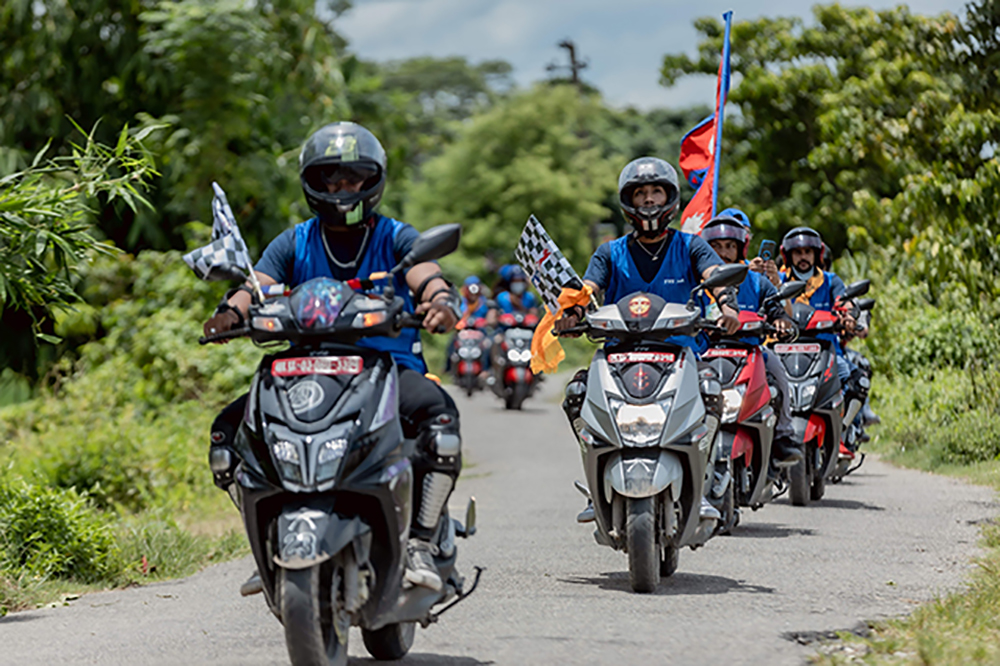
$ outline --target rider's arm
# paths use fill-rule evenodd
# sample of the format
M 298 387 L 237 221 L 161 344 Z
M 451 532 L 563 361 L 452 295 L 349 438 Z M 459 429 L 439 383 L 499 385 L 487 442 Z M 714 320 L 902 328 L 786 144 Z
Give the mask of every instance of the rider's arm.
M 610 243 L 605 243 L 600 246 L 591 258 L 583 279 L 584 284 L 590 287 L 595 297 L 605 290 L 610 281 L 611 262 Z M 561 317 L 555 322 L 554 327 L 557 332 L 576 326 L 580 321 L 584 313 L 582 307 L 577 306 L 563 312 Z
M 424 319 L 424 327 L 432 332 L 441 328 L 449 331 L 458 322 L 458 314 L 456 310 L 458 303 L 457 291 L 440 276 L 440 268 L 435 262 L 424 262 L 415 265 L 407 271 L 405 279 L 407 284 L 419 299 L 416 309 L 417 314 L 427 313 Z

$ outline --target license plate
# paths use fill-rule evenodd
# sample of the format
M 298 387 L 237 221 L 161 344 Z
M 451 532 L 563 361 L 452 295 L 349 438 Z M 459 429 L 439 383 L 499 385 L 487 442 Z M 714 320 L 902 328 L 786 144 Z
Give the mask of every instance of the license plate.
M 272 375 L 281 377 L 311 375 L 357 375 L 363 370 L 363 359 L 359 356 L 346 356 L 344 357 L 309 357 L 276 359 L 272 364 Z
M 634 363 L 638 362 L 651 363 L 674 363 L 675 357 L 674 353 L 661 352 L 628 352 L 626 353 L 615 353 L 608 355 L 607 359 L 609 363 L 615 364 L 622 363 Z
M 821 350 L 821 346 L 817 343 L 792 343 L 788 344 L 776 344 L 774 347 L 774 351 L 779 354 L 806 353 L 817 353 Z
M 744 349 L 736 349 L 714 348 L 706 350 L 702 355 L 702 358 L 715 358 L 719 357 L 732 358 L 742 358 L 748 356 L 748 350 Z

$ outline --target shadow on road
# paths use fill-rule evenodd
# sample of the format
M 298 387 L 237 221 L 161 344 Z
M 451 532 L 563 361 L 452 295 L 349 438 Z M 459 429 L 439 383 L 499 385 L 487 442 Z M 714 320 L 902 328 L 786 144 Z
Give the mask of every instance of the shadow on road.
M 742 523 L 733 529 L 731 536 L 737 538 L 758 538 L 762 539 L 779 538 L 783 538 L 793 536 L 815 536 L 816 532 L 813 528 L 791 527 L 769 523 Z
M 750 584 L 720 576 L 679 572 L 662 580 L 659 586 L 652 594 L 666 596 L 714 595 L 741 592 L 771 594 L 775 592 L 774 588 Z M 606 572 L 597 577 L 577 576 L 557 579 L 561 582 L 577 585 L 593 585 L 601 589 L 625 592 L 635 594 L 630 585 L 628 572 Z
M 5 624 L 10 624 L 33 621 L 37 619 L 41 619 L 41 617 L 36 615 L 31 615 L 19 613 L 12 614 L 9 614 L 5 616 L 0 616 L 0 625 Z
M 404 659 L 396 661 L 379 661 L 372 658 L 351 658 L 348 663 L 356 666 L 362 664 L 373 664 L 388 665 L 397 664 L 401 666 L 429 666 L 433 665 L 450 666 L 486 666 L 497 663 L 493 661 L 481 661 L 471 657 L 442 655 L 430 653 L 409 653 Z

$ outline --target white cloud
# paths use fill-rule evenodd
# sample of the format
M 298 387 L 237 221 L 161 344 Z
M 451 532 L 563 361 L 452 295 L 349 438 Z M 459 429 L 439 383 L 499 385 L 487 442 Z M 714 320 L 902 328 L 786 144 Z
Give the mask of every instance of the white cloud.
M 766 15 L 812 17 L 811 4 L 795 0 L 748 1 L 718 0 L 484 0 L 355 0 L 355 7 L 337 21 L 337 30 L 346 37 L 352 50 L 367 59 L 384 60 L 430 55 L 439 57 L 461 55 L 475 62 L 488 59 L 504 59 L 512 64 L 516 81 L 523 86 L 548 77 L 545 66 L 554 61 L 565 63 L 565 53 L 555 45 L 564 38 L 575 40 L 581 56 L 590 62 L 582 77 L 600 89 L 609 103 L 616 106 L 634 105 L 643 108 L 714 103 L 715 89 L 710 77 L 688 77 L 669 90 L 658 84 L 663 54 L 684 52 L 695 56 L 699 36 L 692 24 L 700 16 L 720 16 L 732 7 L 736 21 Z M 931 14 L 954 9 L 955 0 L 910 0 L 912 11 Z M 873 0 L 867 4 L 880 9 L 897 5 L 900 0 Z

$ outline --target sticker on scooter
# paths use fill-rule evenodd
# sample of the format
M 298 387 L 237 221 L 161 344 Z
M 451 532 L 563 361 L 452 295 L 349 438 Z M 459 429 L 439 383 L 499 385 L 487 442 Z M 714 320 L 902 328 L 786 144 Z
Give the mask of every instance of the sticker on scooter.
M 784 344 L 776 344 L 774 347 L 774 351 L 779 354 L 806 353 L 818 353 L 821 348 L 819 344 L 815 343 L 788 343 Z
M 702 358 L 715 358 L 719 357 L 732 358 L 742 358 L 748 356 L 748 350 L 744 349 L 736 349 L 714 348 L 706 350 L 702 355 Z
M 272 364 L 272 375 L 282 377 L 312 375 L 357 375 L 363 370 L 363 359 L 359 356 L 344 356 L 342 357 L 308 357 L 276 359 Z
M 648 315 L 650 311 L 652 303 L 648 297 L 639 295 L 634 297 L 630 300 L 628 305 L 629 311 L 633 316 L 640 317 L 644 317 Z
M 674 353 L 660 352 L 628 352 L 626 353 L 614 353 L 607 356 L 607 361 L 612 364 L 629 363 L 636 363 L 640 362 L 647 363 L 673 363 L 676 357 Z

